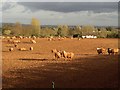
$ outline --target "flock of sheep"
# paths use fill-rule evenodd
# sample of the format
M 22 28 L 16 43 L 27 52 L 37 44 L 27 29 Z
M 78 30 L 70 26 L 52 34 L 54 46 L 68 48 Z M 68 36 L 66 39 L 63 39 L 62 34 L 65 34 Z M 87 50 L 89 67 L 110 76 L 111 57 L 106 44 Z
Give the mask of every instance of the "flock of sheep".
M 28 49 L 24 47 L 18 48 L 18 46 L 21 41 L 20 40 L 24 38 L 30 38 L 30 43 L 36 44 L 35 43 L 37 42 L 35 41 L 36 37 L 35 36 L 31 37 L 21 37 L 23 36 L 15 37 L 16 36 L 13 37 L 9 38 L 11 37 L 8 38 L 7 36 L 8 41 L 7 42 L 12 44 L 15 46 L 13 47 L 8 49 L 9 51 L 13 51 L 14 49 L 15 48 L 16 48 L 20 51 L 26 51 L 31 50 L 32 52 L 33 48 L 34 47 L 29 47 L 29 49 Z M 54 53 L 55 60 L 56 58 L 57 60 L 62 58 L 66 60 L 72 60 L 75 54 L 72 52 L 67 52 L 63 50 L 52 49 L 52 51 L 51 49 L 52 53 Z M 119 53 L 119 49 L 110 48 L 106 49 L 102 47 L 103 48 L 97 48 L 97 53 L 100 54 L 104 54 L 108 53 L 109 55 L 114 54 L 118 54 Z M 62 40 L 66 38 L 60 38 L 60 37 L 56 39 L 56 38 L 51 37 L 46 39 L 48 39 L 48 41 L 55 40 Z M 71 39 L 73 39 L 72 37 Z M 78 40 L 80 40 L 79 38 Z
M 13 51 L 14 49 L 15 48 L 16 48 L 20 51 L 26 51 L 31 50 L 32 52 L 33 48 L 34 47 L 29 47 L 29 49 L 28 49 L 24 47 L 18 48 L 19 43 L 22 42 L 19 40 L 24 38 L 21 36 L 17 37 L 13 37 L 7 39 L 9 40 L 7 42 L 14 45 L 15 46 L 8 49 L 9 51 Z M 34 44 L 37 42 L 34 40 L 36 38 L 34 37 L 29 41 Z M 8 45 L 9 45 L 9 44 L 8 43 Z
M 52 51 L 53 54 L 54 52 L 55 59 L 64 58 L 65 60 L 70 59 L 68 60 L 72 60 L 73 56 L 74 58 L 74 53 L 72 52 L 67 52 L 63 50 L 64 51 L 60 50 L 61 51 L 54 49 L 50 51 Z
M 117 48 L 110 48 L 106 49 L 102 47 L 103 48 L 97 48 L 97 53 L 100 54 L 104 54 L 108 53 L 109 55 L 113 54 L 114 55 L 119 53 L 119 49 Z

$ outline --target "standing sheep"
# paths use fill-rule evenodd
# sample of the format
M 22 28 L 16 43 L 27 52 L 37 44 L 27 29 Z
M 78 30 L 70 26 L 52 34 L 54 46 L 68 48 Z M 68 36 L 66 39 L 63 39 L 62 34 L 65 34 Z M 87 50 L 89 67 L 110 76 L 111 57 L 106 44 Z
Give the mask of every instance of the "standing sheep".
M 111 54 L 117 54 L 119 51 L 119 49 L 115 48 L 117 49 L 108 48 L 108 52 L 109 56 Z
M 9 51 L 13 51 L 13 48 L 9 48 Z
M 15 47 L 18 47 L 18 44 L 14 44 Z
M 74 58 L 74 53 L 73 52 L 69 52 L 63 51 L 63 56 L 66 60 L 68 58 L 72 60 L 73 56 Z
M 30 47 L 31 52 L 33 49 L 33 47 Z
M 59 52 L 55 49 L 51 50 L 52 52 L 53 54 L 54 52 L 55 58 L 56 59 L 61 58 L 61 53 Z
M 102 48 L 97 48 L 97 53 L 100 54 L 105 54 L 106 53 L 106 49 Z

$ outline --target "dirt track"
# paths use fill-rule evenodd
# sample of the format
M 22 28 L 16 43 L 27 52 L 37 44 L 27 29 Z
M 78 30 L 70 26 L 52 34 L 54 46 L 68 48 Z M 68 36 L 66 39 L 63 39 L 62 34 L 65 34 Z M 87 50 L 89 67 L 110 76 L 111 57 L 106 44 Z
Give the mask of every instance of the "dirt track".
M 96 48 L 99 47 L 109 48 L 108 47 L 114 48 L 118 48 L 118 39 L 83 39 L 79 40 L 75 39 L 67 39 L 60 41 L 49 41 L 46 39 L 36 39 L 37 43 L 35 44 L 31 44 L 29 39 L 23 39 L 19 45 L 19 47 L 26 47 L 28 50 L 30 46 L 31 46 L 35 47 L 33 51 L 18 51 L 17 48 L 14 51 L 10 52 L 8 50 L 9 46 L 8 45 L 7 40 L 3 40 L 3 44 L 2 48 L 3 48 L 2 52 L 3 68 L 3 88 L 52 88 L 52 81 L 56 82 L 55 83 L 55 87 L 58 88 L 113 88 L 118 87 L 118 55 L 106 55 L 108 54 L 102 55 L 97 55 Z M 53 55 L 50 50 L 55 48 L 59 50 L 64 50 L 68 51 L 73 52 L 75 53 L 75 57 L 72 61 L 68 61 L 62 60 L 57 61 L 53 59 Z

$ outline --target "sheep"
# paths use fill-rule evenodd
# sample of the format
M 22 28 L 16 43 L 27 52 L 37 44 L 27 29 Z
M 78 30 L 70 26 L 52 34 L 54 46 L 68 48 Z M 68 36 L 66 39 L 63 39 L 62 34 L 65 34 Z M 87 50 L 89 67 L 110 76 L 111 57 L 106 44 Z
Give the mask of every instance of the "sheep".
M 78 40 L 81 40 L 81 38 L 78 38 Z
M 34 39 L 36 39 L 36 36 L 31 37 Z
M 20 40 L 13 40 L 12 43 L 20 43 Z
M 9 48 L 9 51 L 13 51 L 13 48 Z
M 28 49 L 24 48 L 19 48 L 19 51 L 26 51 Z
M 97 48 L 97 53 L 100 54 L 105 54 L 106 50 L 107 49 L 101 48 Z
M 117 54 L 119 51 L 119 49 L 115 48 L 117 49 L 108 48 L 108 52 L 109 56 L 111 54 Z
M 31 40 L 31 42 L 35 44 L 37 42 L 35 40 Z
M 22 39 L 23 39 L 23 36 L 20 36 L 17 38 Z
M 52 41 L 52 38 L 48 38 L 48 41 Z
M 30 47 L 31 52 L 33 49 L 33 47 Z
M 52 52 L 52 53 L 56 54 L 55 55 L 55 59 L 61 58 L 61 53 L 59 52 L 55 49 L 51 50 Z
M 69 52 L 63 51 L 63 56 L 66 60 L 68 58 L 72 60 L 73 56 L 74 58 L 74 53 L 73 52 Z
M 12 39 L 16 39 L 16 37 L 14 36 L 12 37 L 10 38 Z
M 18 47 L 18 44 L 14 44 L 15 47 Z

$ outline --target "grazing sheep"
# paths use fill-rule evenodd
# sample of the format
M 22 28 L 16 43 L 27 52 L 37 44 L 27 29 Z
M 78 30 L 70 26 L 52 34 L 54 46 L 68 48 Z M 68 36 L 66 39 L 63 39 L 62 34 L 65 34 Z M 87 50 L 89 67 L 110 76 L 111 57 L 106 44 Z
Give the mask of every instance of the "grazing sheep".
M 18 47 L 18 44 L 14 44 L 15 47 Z
M 23 36 L 20 36 L 17 38 L 22 39 L 23 39 Z
M 61 53 L 59 52 L 55 49 L 51 50 L 52 52 L 53 54 L 54 52 L 55 58 L 56 59 L 61 58 Z
M 13 40 L 11 39 L 6 40 L 10 43 L 13 43 Z
M 33 49 L 33 47 L 30 47 L 31 52 Z
M 52 41 L 52 38 L 48 38 L 48 41 Z
M 108 48 L 108 52 L 109 56 L 111 54 L 117 54 L 119 51 L 119 49 L 115 48 L 117 49 Z
M 105 54 L 106 50 L 107 49 L 101 48 L 97 48 L 97 53 L 100 54 Z
M 35 40 L 31 40 L 31 42 L 35 44 L 37 42 Z
M 20 43 L 20 40 L 14 40 L 11 42 L 16 43 Z
M 73 56 L 74 58 L 74 53 L 70 52 L 63 51 L 63 56 L 66 60 L 68 58 L 72 60 Z
M 19 48 L 20 51 L 26 51 L 28 49 L 24 48 Z
M 9 51 L 13 51 L 13 48 L 9 48 Z
M 10 38 L 12 39 L 16 39 L 16 37 L 14 36 L 12 37 Z
M 36 39 L 36 36 L 31 37 L 34 39 Z

